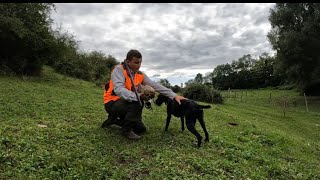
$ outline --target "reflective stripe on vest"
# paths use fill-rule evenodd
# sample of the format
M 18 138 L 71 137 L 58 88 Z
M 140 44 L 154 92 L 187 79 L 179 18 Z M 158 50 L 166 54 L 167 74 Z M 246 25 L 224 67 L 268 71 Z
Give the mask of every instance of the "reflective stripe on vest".
M 112 100 L 115 101 L 120 99 L 120 97 L 115 94 L 113 90 L 113 83 L 111 79 L 110 79 L 109 83 L 109 87 L 108 90 L 104 89 L 104 104 L 107 103 Z M 125 88 L 129 90 L 129 91 L 133 91 L 131 81 L 129 76 L 127 72 L 121 64 L 121 67 L 125 76 Z M 142 83 L 142 82 L 144 79 L 144 75 L 141 73 L 135 73 L 134 76 L 134 83 L 137 89 L 138 89 L 138 84 Z

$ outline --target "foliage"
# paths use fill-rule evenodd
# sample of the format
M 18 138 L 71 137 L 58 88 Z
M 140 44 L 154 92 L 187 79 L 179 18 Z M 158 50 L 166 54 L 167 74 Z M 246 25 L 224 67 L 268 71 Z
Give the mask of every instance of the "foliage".
M 222 96 L 220 92 L 216 90 L 212 90 L 210 87 L 203 84 L 197 83 L 191 83 L 186 86 L 183 91 L 183 96 L 187 98 L 203 102 L 217 103 L 222 104 L 223 102 Z
M 182 89 L 180 86 L 176 85 L 175 84 L 172 88 L 171 86 L 172 91 L 176 93 L 180 92 Z
M 164 86 L 168 88 L 171 88 L 172 87 L 170 83 L 167 79 L 160 79 L 159 83 Z
M 224 100 L 222 96 L 221 92 L 215 89 L 213 89 L 211 90 L 212 100 L 211 99 L 212 103 L 217 104 L 223 104 Z
M 0 4 L 0 43 L 1 47 L 0 64 L 0 74 L 34 75 L 39 76 L 44 63 L 53 67 L 60 73 L 86 80 L 94 82 L 98 85 L 105 83 L 110 79 L 110 72 L 114 65 L 118 64 L 117 60 L 110 55 L 106 57 L 103 53 L 95 51 L 89 53 L 79 52 L 78 43 L 75 39 L 75 37 L 67 32 L 63 33 L 61 27 L 56 30 L 52 30 L 50 26 L 52 21 L 49 17 L 50 12 L 55 6 L 49 3 L 8 3 L 6 4 Z
M 54 34 L 53 44 L 52 42 L 51 50 L 55 56 L 52 58 L 48 58 L 47 64 L 53 67 L 59 73 L 85 80 L 95 82 L 97 86 L 100 86 L 108 81 L 110 78 L 111 71 L 114 66 L 119 63 L 115 58 L 110 55 L 107 56 L 101 52 L 96 51 L 88 52 L 83 52 L 79 51 L 78 43 L 73 35 L 67 32 L 62 32 L 62 28 L 59 28 L 51 33 Z
M 102 52 L 93 51 L 89 53 L 77 53 L 71 49 L 69 56 L 65 55 L 62 59 L 60 59 L 54 63 L 53 67 L 59 72 L 66 75 L 89 81 L 94 82 L 99 86 L 107 82 L 110 78 L 111 71 L 114 66 L 119 63 L 115 58 L 110 55 L 107 58 Z
M 214 88 L 224 90 L 231 88 L 232 89 L 242 89 L 257 88 L 261 88 L 269 86 L 278 86 L 281 82 L 281 76 L 274 72 L 275 65 L 276 59 L 270 56 L 266 53 L 262 53 L 262 55 L 257 59 L 253 59 L 250 54 L 245 55 L 236 61 L 234 60 L 230 65 L 229 63 L 225 64 L 218 65 L 210 74 L 205 77 L 207 85 L 212 85 Z M 211 79 L 211 83 L 209 80 L 207 79 Z
M 46 61 L 46 59 L 52 55 L 49 48 L 52 37 L 50 30 L 51 19 L 49 17 L 49 13 L 54 7 L 54 5 L 50 3 L 0 3 L 0 46 L 2 47 L 0 50 L 0 70 L 2 74 L 32 75 L 39 75 L 43 65 Z
M 187 86 L 193 83 L 194 83 L 195 80 L 193 79 L 189 79 L 186 83 L 185 81 L 185 86 Z
M 296 83 L 302 92 L 310 92 L 315 88 L 320 90 L 320 83 L 319 79 L 320 71 L 320 52 L 318 47 L 320 46 L 320 3 L 277 3 L 274 9 L 272 9 L 269 18 L 272 28 L 267 37 L 275 50 L 277 51 L 277 57 L 279 60 L 279 69 L 282 69 L 282 73 L 286 75 L 287 79 L 290 83 Z M 319 91 L 312 93 L 319 94 Z
M 194 82 L 199 84 L 203 84 L 204 80 L 201 73 L 198 73 L 195 78 L 194 81 Z
M 63 32 L 63 31 L 62 27 L 60 27 L 55 30 L 51 30 L 51 32 L 54 37 L 52 40 L 51 46 L 50 48 L 52 52 L 53 57 L 52 58 L 48 58 L 46 64 L 54 67 L 58 64 L 64 62 L 72 61 L 73 59 L 77 59 L 79 46 L 77 41 L 75 40 L 75 36 L 67 32 Z

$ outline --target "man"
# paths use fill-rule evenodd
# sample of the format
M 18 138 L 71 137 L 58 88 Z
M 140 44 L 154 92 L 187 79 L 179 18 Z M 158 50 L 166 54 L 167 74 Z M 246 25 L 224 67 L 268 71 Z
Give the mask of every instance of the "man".
M 107 120 L 103 123 L 101 127 L 104 128 L 114 124 L 121 126 L 123 135 L 130 139 L 137 139 L 141 138 L 142 133 L 146 132 L 146 128 L 142 121 L 142 112 L 144 101 L 150 100 L 151 96 L 146 96 L 142 93 L 137 96 L 134 91 L 130 77 L 128 73 L 131 73 L 136 89 L 139 84 L 148 85 L 152 87 L 156 91 L 170 98 L 171 99 L 175 99 L 180 105 L 180 100 L 187 99 L 182 96 L 179 96 L 170 89 L 163 86 L 159 83 L 150 80 L 148 76 L 139 70 L 141 66 L 142 60 L 142 56 L 140 52 L 136 50 L 130 50 L 127 54 L 126 58 L 122 64 L 116 65 L 111 74 L 111 79 L 105 88 L 104 93 L 104 103 L 105 109 L 109 115 Z M 124 63 L 127 63 L 130 72 L 128 72 Z M 142 101 L 142 107 L 139 103 L 138 97 Z

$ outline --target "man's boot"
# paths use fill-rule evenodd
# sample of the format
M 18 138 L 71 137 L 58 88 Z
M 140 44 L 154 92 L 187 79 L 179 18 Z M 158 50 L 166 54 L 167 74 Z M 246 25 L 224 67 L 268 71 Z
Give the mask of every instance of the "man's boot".
M 117 124 L 116 123 L 119 118 L 117 117 L 111 116 L 109 115 L 107 119 L 108 120 L 105 120 L 101 126 L 101 128 L 105 128 L 108 127 L 113 124 Z
M 139 139 L 142 137 L 136 134 L 132 131 L 128 131 L 130 132 L 124 132 L 124 134 L 128 139 L 137 140 L 135 139 Z
M 136 122 L 128 121 L 124 121 L 124 123 L 122 127 L 122 132 L 125 137 L 129 139 L 140 139 L 141 137 L 133 132 L 132 130 L 134 125 L 136 124 Z

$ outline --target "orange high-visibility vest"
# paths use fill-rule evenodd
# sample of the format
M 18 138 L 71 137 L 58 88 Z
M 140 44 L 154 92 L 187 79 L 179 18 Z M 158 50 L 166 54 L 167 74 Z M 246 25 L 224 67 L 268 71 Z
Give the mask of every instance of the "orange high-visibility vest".
M 107 103 L 112 100 L 112 101 L 116 101 L 120 99 L 120 97 L 115 94 L 113 90 L 113 83 L 111 79 L 110 78 L 109 84 L 108 82 L 109 86 L 108 88 L 107 85 L 104 89 L 104 104 Z M 136 87 L 137 90 L 138 88 L 138 84 L 142 83 L 144 79 L 144 76 L 142 72 L 138 71 L 139 72 L 135 73 L 133 78 L 134 84 Z M 129 90 L 129 91 L 133 91 L 133 90 L 130 78 L 127 72 L 124 68 L 122 64 L 121 67 L 125 76 L 125 88 Z

